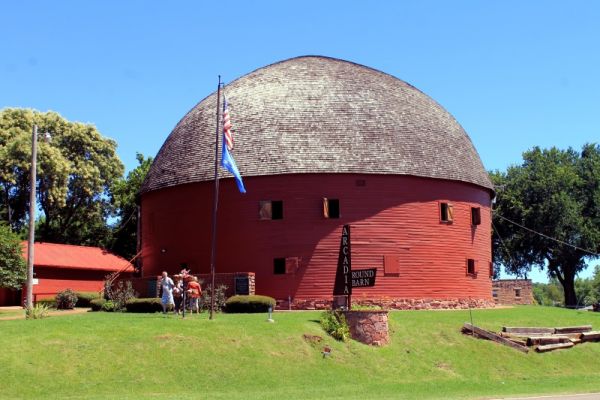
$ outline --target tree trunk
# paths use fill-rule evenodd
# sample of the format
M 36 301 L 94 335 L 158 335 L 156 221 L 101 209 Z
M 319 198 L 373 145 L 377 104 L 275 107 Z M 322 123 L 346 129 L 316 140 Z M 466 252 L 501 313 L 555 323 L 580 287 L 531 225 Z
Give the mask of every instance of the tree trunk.
M 578 304 L 575 290 L 574 275 L 569 274 L 565 274 L 564 280 L 562 283 L 564 291 L 565 302 L 565 306 L 569 308 L 575 308 Z

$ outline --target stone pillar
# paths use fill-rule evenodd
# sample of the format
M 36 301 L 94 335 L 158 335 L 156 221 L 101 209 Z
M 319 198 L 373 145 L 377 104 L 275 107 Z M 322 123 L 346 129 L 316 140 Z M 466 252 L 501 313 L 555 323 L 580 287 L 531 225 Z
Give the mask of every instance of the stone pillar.
M 388 321 L 388 311 L 382 310 L 360 310 L 355 311 L 343 311 L 350 331 L 350 334 L 353 339 L 369 345 L 379 346 L 383 346 L 388 344 L 390 340 L 389 336 Z

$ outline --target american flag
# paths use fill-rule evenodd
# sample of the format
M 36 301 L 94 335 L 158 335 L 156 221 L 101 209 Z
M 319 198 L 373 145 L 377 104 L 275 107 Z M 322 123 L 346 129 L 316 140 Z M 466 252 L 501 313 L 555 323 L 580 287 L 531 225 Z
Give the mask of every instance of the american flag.
M 224 99 L 223 110 L 223 128 L 224 140 L 229 151 L 232 151 L 234 147 L 233 136 L 231 130 L 232 126 L 229 115 L 228 108 L 228 104 L 226 99 Z

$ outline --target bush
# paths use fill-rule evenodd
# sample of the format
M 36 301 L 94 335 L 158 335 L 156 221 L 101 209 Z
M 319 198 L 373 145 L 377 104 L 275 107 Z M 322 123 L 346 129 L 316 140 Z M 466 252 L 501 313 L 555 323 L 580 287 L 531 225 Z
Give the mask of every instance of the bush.
M 57 309 L 73 309 L 77 303 L 78 297 L 72 289 L 67 289 L 57 294 L 55 298 L 56 302 Z
M 104 302 L 101 307 L 102 311 L 109 312 L 119 311 L 121 310 L 116 303 L 111 300 L 108 300 Z
M 109 280 L 111 279 L 107 279 L 104 284 L 105 292 L 105 296 L 107 300 L 112 302 L 113 304 L 111 311 L 117 311 L 124 310 L 127 301 L 133 298 L 137 295 L 132 286 L 132 281 L 118 281 L 116 285 Z
M 26 309 L 26 319 L 40 319 L 44 318 L 48 316 L 49 307 L 45 304 L 41 304 L 38 302 L 34 307 Z
M 320 323 L 322 327 L 326 332 L 337 340 L 346 342 L 350 338 L 350 334 L 348 326 L 344 315 L 337 311 L 330 311 L 323 312 L 320 319 Z
M 149 313 L 162 312 L 162 304 L 160 298 L 135 298 L 127 301 L 125 305 L 127 312 L 138 313 Z
M 275 307 L 276 303 L 275 299 L 267 296 L 253 295 L 237 295 L 229 298 L 226 302 L 226 312 L 231 313 L 255 313 L 268 312 L 269 307 Z
M 227 300 L 226 295 L 227 285 L 220 285 L 216 287 L 215 296 L 215 311 L 219 312 L 225 309 Z M 202 294 L 199 300 L 199 307 L 200 311 L 210 310 L 211 298 L 211 287 L 209 284 L 202 292 Z
M 83 307 L 87 308 L 91 307 L 90 303 L 92 300 L 100 298 L 100 294 L 97 292 L 75 292 L 75 295 L 76 293 L 78 299 L 75 305 L 75 307 Z
M 56 308 L 56 303 L 55 299 L 49 298 L 44 298 L 46 299 L 41 299 L 36 301 L 36 305 L 44 305 L 48 307 L 49 308 Z
M 94 311 L 102 311 L 104 303 L 106 303 L 106 301 L 108 301 L 103 298 L 98 298 L 90 301 L 90 306 L 93 312 Z

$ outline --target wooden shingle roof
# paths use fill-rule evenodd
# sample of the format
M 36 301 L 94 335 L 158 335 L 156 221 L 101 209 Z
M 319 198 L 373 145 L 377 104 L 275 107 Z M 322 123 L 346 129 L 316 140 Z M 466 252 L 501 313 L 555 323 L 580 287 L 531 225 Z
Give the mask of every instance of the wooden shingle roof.
M 493 186 L 469 137 L 456 120 L 434 100 L 407 83 L 390 75 L 355 63 L 319 56 L 305 56 L 287 60 L 258 69 L 228 84 L 225 88 L 235 139 L 234 157 L 243 177 L 303 173 L 353 173 L 410 175 L 467 182 L 492 190 Z M 198 103 L 175 127 L 159 151 L 142 187 L 142 193 L 176 185 L 212 180 L 214 172 L 214 147 L 216 100 L 216 91 Z M 229 173 L 221 169 L 221 177 L 230 177 Z

